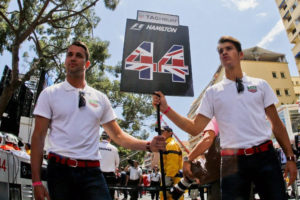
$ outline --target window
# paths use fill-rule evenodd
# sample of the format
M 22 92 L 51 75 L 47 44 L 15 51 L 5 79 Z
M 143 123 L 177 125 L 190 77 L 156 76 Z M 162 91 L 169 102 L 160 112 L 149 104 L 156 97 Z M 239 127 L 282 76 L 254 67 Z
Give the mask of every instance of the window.
M 276 72 L 272 72 L 272 74 L 273 78 L 277 78 L 277 76 Z
M 296 85 L 300 84 L 298 83 L 300 82 L 296 81 Z
M 280 89 L 276 89 L 276 94 L 277 96 L 281 96 Z
M 291 5 L 290 12 L 292 13 L 296 8 L 298 4 L 296 0 L 292 6 Z
M 285 73 L 284 72 L 280 72 L 281 78 L 286 78 L 285 75 Z
M 290 96 L 289 89 L 284 89 L 285 94 L 286 96 Z

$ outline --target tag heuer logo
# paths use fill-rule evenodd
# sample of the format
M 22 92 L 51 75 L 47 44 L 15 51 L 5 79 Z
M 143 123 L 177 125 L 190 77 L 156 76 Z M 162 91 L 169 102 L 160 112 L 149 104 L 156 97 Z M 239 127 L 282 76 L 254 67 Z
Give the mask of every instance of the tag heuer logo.
M 132 25 L 130 29 L 133 30 L 141 31 L 143 29 L 144 25 L 145 24 L 135 23 L 136 24 Z
M 251 93 L 257 92 L 257 87 L 255 86 L 248 86 L 247 88 L 249 92 L 253 92 Z

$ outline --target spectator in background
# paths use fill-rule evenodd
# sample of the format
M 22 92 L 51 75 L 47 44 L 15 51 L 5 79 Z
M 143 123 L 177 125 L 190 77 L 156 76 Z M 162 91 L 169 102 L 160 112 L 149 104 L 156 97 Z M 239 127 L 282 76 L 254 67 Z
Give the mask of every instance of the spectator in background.
M 138 161 L 134 160 L 133 162 L 133 166 L 128 167 L 129 176 L 128 185 L 129 186 L 133 188 L 129 191 L 130 199 L 131 200 L 137 200 L 138 198 L 138 190 L 136 188 L 141 185 L 142 181 L 142 171 L 139 165 Z
M 121 169 L 121 173 L 120 177 L 121 181 L 120 179 L 120 185 L 124 187 L 128 186 L 127 185 L 128 178 L 127 177 L 127 173 L 124 169 L 124 167 L 119 168 Z M 121 190 L 124 196 L 125 197 L 121 200 L 127 200 L 127 190 L 125 189 L 123 189 Z
M 165 138 L 166 144 L 166 150 L 163 154 L 164 169 L 165 175 L 165 183 L 167 187 L 169 187 L 173 186 L 179 182 L 181 178 L 180 173 L 181 168 L 182 170 L 182 153 L 181 149 L 179 145 L 172 136 L 173 132 L 171 128 L 167 126 L 163 126 L 161 129 L 161 135 Z M 171 193 L 167 191 L 167 199 L 169 200 L 173 199 Z M 163 197 L 162 193 L 162 191 L 160 196 L 162 200 Z M 179 198 L 183 200 L 183 197 Z
M 116 176 L 115 172 L 117 168 L 119 165 L 119 157 L 118 150 L 114 145 L 110 144 L 111 140 L 107 133 L 104 130 L 101 136 L 101 140 L 99 145 L 99 149 L 101 157 L 100 161 L 101 163 L 100 167 L 102 172 L 109 187 L 112 186 L 116 186 Z M 109 189 L 110 194 L 112 199 L 116 199 L 114 197 L 115 193 L 115 189 Z
M 6 134 L 5 137 L 5 144 L 0 147 L 1 149 L 6 150 L 18 150 L 19 152 L 20 148 L 18 146 L 18 141 L 17 137 L 11 134 Z
M 31 153 L 31 145 L 28 143 L 26 143 L 25 146 L 25 150 L 28 155 L 32 154 Z
M 158 200 L 159 196 L 159 188 L 161 179 L 161 175 L 158 169 L 158 167 L 156 164 L 153 169 L 153 171 L 150 176 L 150 186 L 152 187 L 156 187 L 156 191 L 151 191 L 151 199 L 154 200 L 154 196 L 156 200 Z
M 146 171 L 143 171 L 142 177 L 143 181 L 142 179 L 143 183 L 144 188 L 145 187 L 149 187 L 150 183 L 148 179 L 148 173 L 147 175 Z M 144 191 L 143 189 L 142 195 L 145 195 L 146 193 L 145 189 Z

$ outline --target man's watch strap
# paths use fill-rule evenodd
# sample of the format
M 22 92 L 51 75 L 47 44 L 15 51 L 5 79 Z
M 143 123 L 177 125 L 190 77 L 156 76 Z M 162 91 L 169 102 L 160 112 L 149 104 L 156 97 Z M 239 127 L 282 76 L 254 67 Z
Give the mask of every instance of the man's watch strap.
M 190 161 L 189 158 L 186 156 L 184 156 L 183 159 L 184 162 L 187 162 L 192 163 L 191 159 Z

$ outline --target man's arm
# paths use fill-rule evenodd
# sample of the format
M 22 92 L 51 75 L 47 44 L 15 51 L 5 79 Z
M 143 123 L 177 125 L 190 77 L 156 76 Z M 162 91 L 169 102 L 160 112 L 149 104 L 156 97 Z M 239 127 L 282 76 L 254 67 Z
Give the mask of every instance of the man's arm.
M 210 119 L 203 115 L 199 114 L 193 120 L 182 116 L 175 111 L 171 108 L 168 111 L 169 106 L 168 105 L 165 97 L 163 93 L 161 92 L 155 92 L 156 95 L 152 95 L 152 103 L 155 108 L 159 103 L 160 107 L 160 111 L 165 114 L 168 118 L 180 128 L 184 131 L 194 136 L 198 135 L 206 126 L 209 123 Z
M 209 130 L 207 131 L 206 131 L 201 139 L 188 155 L 189 160 L 193 161 L 195 159 L 200 155 L 204 154 L 206 150 L 208 150 L 212 144 L 215 138 L 215 132 L 213 130 Z
M 271 122 L 272 130 L 276 139 L 282 148 L 287 158 L 289 156 L 294 156 L 294 154 L 292 150 L 290 141 L 288 135 L 287 131 L 279 117 L 275 106 L 273 104 L 265 108 L 265 112 L 270 122 Z M 293 161 L 287 161 L 285 171 L 285 178 L 289 172 L 290 178 L 289 185 L 291 185 L 295 180 L 297 176 L 297 170 L 296 163 Z
M 111 121 L 102 125 L 105 130 L 113 141 L 122 147 L 134 150 L 143 150 L 143 151 L 147 150 L 147 142 L 149 141 L 141 140 L 140 140 L 126 133 L 119 127 L 118 123 L 114 120 Z M 150 143 L 150 147 L 151 151 L 154 151 L 165 150 L 165 139 L 161 136 L 155 136 Z
M 215 137 L 215 132 L 212 130 L 207 130 L 209 131 L 205 131 L 204 135 L 201 139 L 188 155 L 188 157 L 189 161 L 193 161 L 195 159 L 199 156 L 203 154 L 205 151 L 209 149 L 213 142 L 216 136 Z M 184 176 L 186 176 L 191 180 L 195 179 L 194 178 L 191 169 L 191 162 L 184 162 L 183 165 L 183 170 Z
M 41 172 L 41 167 L 43 159 L 43 151 L 45 139 L 50 120 L 46 118 L 40 116 L 36 116 L 35 119 L 35 126 L 32 137 L 31 150 L 31 162 L 32 178 L 32 182 L 37 182 L 41 181 L 41 176 L 40 178 Z M 47 191 L 45 187 L 41 185 L 42 186 L 35 186 L 34 190 L 35 198 L 36 199 L 44 199 L 44 197 L 47 197 L 47 199 L 51 199 L 50 198 Z

